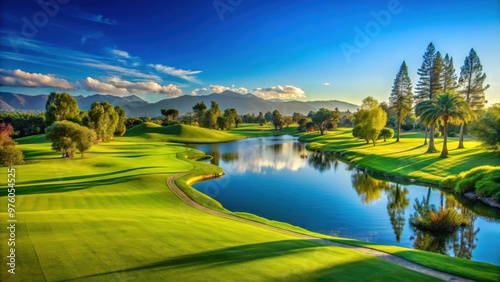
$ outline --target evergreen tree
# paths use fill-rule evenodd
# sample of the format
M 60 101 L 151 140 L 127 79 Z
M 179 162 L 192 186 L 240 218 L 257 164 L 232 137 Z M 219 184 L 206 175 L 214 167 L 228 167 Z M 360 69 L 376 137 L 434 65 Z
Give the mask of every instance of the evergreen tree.
M 416 102 L 420 102 L 434 98 L 439 91 L 442 91 L 442 81 L 441 77 L 443 66 L 443 61 L 439 52 L 437 54 L 432 41 L 428 46 L 426 51 L 423 56 L 423 62 L 421 68 L 418 69 L 418 74 L 420 78 L 416 88 L 416 94 L 415 98 Z M 430 130 L 428 149 L 427 152 L 430 153 L 437 151 L 434 144 L 434 136 L 435 126 L 434 124 L 430 126 L 428 131 L 426 127 L 426 134 L 424 142 L 424 145 L 427 144 L 427 134 Z
M 474 49 L 471 49 L 469 55 L 467 56 L 461 69 L 459 81 L 460 88 L 459 93 L 463 96 L 474 112 L 478 113 L 482 111 L 486 103 L 484 92 L 489 88 L 489 85 L 483 86 L 486 76 L 483 72 L 482 65 L 478 56 Z M 460 138 L 458 148 L 464 148 L 463 140 L 466 128 L 466 124 L 465 123 L 461 125 L 460 132 Z
M 390 100 L 390 108 L 392 112 L 396 115 L 397 121 L 397 138 L 396 142 L 399 142 L 400 138 L 401 124 L 405 122 L 406 116 L 410 113 L 412 109 L 413 99 L 412 86 L 410 78 L 408 74 L 408 69 L 404 60 L 394 82 L 394 85 L 391 92 Z
M 443 92 L 452 91 L 453 91 L 458 87 L 456 71 L 455 70 L 453 62 L 453 58 L 446 54 L 444 59 L 443 70 Z

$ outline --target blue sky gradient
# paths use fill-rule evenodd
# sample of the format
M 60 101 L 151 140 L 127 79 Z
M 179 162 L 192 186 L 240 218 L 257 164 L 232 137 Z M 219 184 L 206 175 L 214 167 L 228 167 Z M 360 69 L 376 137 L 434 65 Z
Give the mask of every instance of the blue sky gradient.
M 104 1 L 52 0 L 45 7 L 34 1 L 1 1 L 0 48 L 0 91 L 31 94 L 47 94 L 52 91 L 66 91 L 74 95 L 87 95 L 97 93 L 119 95 L 137 95 L 151 102 L 182 95 L 204 95 L 229 89 L 242 93 L 252 93 L 267 99 L 327 100 L 336 99 L 359 104 L 368 94 L 380 100 L 387 100 L 396 74 L 403 60 L 407 62 L 413 84 L 418 82 L 417 72 L 427 45 L 432 42 L 443 55 L 447 53 L 453 57 L 457 74 L 471 48 L 475 49 L 481 59 L 490 89 L 485 94 L 490 103 L 500 103 L 500 0 L 472 1 L 412 1 L 408 0 L 360 1 L 268 1 L 262 0 Z

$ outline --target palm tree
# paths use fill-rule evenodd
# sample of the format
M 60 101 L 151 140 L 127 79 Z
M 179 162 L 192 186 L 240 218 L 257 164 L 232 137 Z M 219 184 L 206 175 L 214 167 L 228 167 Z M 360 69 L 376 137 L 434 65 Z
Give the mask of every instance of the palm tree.
M 443 122 L 444 132 L 443 131 L 444 138 L 443 147 L 440 158 L 444 158 L 448 157 L 447 141 L 448 129 L 448 123 L 463 124 L 473 119 L 475 115 L 472 111 L 470 106 L 462 97 L 451 92 L 446 92 L 429 100 L 424 101 L 417 104 L 416 110 L 422 121 L 428 125 L 434 125 L 439 121 Z

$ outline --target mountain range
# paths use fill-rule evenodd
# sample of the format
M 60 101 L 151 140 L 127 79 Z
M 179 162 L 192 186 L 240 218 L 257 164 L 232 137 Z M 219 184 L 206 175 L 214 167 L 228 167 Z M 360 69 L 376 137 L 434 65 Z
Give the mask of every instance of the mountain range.
M 239 114 L 253 113 L 257 114 L 262 111 L 263 113 L 277 109 L 284 115 L 291 115 L 295 112 L 306 114 L 312 111 L 316 111 L 320 108 L 334 109 L 337 108 L 341 111 L 348 110 L 352 112 L 356 111 L 360 106 L 338 100 L 316 101 L 300 101 L 266 100 L 251 94 L 241 94 L 230 91 L 225 91 L 218 94 L 214 93 L 206 96 L 194 96 L 186 95 L 169 99 L 165 99 L 155 103 L 150 103 L 134 95 L 122 97 L 97 94 L 89 96 L 74 96 L 81 110 L 89 110 L 91 103 L 107 101 L 116 106 L 120 106 L 124 108 L 128 116 L 160 116 L 161 109 L 166 109 L 173 108 L 178 110 L 181 114 L 192 111 L 192 107 L 197 103 L 203 101 L 209 109 L 212 101 L 218 102 L 220 110 L 231 108 L 235 108 Z M 49 95 L 28 95 L 4 92 L 0 92 L 0 111 L 45 111 L 45 104 Z

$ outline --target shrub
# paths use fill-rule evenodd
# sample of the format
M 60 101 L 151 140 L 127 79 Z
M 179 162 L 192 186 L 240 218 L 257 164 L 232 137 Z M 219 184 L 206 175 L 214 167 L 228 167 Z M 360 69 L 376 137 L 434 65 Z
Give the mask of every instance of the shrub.
M 384 139 L 384 142 L 386 142 L 386 139 L 390 139 L 394 137 L 394 130 L 390 128 L 383 128 L 381 131 L 380 136 L 379 134 L 379 139 L 382 138 Z
M 491 197 L 500 202 L 500 167 L 496 166 L 480 166 L 467 171 L 463 172 L 456 176 L 451 176 L 444 179 L 440 184 L 445 187 L 454 188 L 456 192 L 461 194 L 473 191 L 480 197 Z

